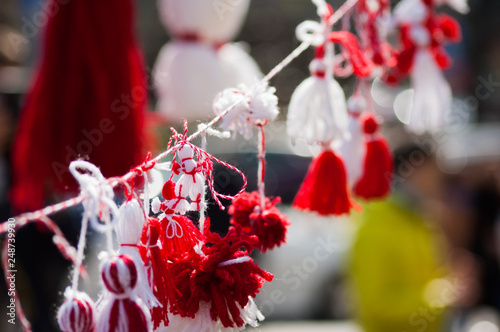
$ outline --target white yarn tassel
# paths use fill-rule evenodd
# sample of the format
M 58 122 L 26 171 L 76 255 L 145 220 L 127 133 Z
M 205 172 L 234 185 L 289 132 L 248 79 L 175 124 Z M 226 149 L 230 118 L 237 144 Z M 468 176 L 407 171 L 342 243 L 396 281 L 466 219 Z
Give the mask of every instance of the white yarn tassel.
M 57 318 L 58 323 L 61 330 L 67 332 L 90 332 L 94 331 L 96 318 L 96 311 L 94 303 L 90 297 L 86 293 L 75 291 L 68 287 L 65 291 L 64 295 L 66 299 L 58 311 Z
M 338 83 L 331 77 L 327 77 L 323 78 L 313 75 L 302 82 L 296 89 L 292 95 L 288 110 L 287 125 L 287 132 L 293 141 L 300 138 L 306 140 L 310 145 L 319 142 L 330 142 L 339 143 L 349 139 L 347 109 L 344 92 Z M 311 64 L 311 67 L 319 66 L 318 60 L 314 60 Z M 311 68 L 313 73 L 317 70 L 315 68 Z
M 408 128 L 416 133 L 422 133 L 426 131 L 434 132 L 442 126 L 445 118 L 451 110 L 452 100 L 452 94 L 451 89 L 442 72 L 437 66 L 433 57 L 427 50 L 420 50 L 415 54 L 414 67 L 411 74 L 411 82 L 414 90 L 413 101 L 413 105 Z
M 348 126 L 351 138 L 343 143 L 340 147 L 339 151 L 344 162 L 347 174 L 347 178 L 349 187 L 352 187 L 363 174 L 363 165 L 365 150 L 364 137 L 359 119 L 359 114 L 349 113 L 348 120 Z
M 141 256 L 137 246 L 139 243 L 145 221 L 144 211 L 141 207 L 139 202 L 135 199 L 128 200 L 119 208 L 119 218 L 116 230 L 118 240 L 121 245 L 118 251 L 118 254 L 127 254 L 132 258 L 136 267 L 138 278 L 135 290 L 137 294 L 146 304 L 149 308 L 156 307 L 161 305 L 154 295 L 152 289 L 152 285 L 149 284 L 145 267 Z

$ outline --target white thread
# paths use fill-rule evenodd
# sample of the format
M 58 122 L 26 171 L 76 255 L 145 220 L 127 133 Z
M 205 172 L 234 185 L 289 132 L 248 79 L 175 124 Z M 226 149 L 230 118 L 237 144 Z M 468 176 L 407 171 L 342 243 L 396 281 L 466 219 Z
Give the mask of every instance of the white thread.
M 167 225 L 167 229 L 165 230 L 167 238 L 171 239 L 175 237 L 180 238 L 183 236 L 183 230 L 180 224 L 180 223 L 170 216 L 167 216 L 168 221 L 169 221 Z
M 229 260 L 222 262 L 217 265 L 218 267 L 222 267 L 230 265 L 242 263 L 247 262 L 253 260 L 248 256 L 244 256 L 240 257 Z

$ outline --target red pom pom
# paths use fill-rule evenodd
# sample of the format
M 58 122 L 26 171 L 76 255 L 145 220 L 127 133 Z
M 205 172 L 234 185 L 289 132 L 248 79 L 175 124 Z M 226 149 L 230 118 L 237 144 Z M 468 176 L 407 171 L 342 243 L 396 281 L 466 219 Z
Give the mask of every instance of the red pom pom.
M 220 320 L 224 327 L 241 327 L 245 324 L 241 316 L 241 311 L 249 302 L 249 297 L 255 297 L 265 281 L 272 281 L 273 275 L 259 268 L 248 255 L 257 241 L 256 237 L 248 236 L 243 233 L 240 226 L 230 228 L 226 236 L 222 239 L 218 234 L 206 232 L 207 242 L 201 247 L 202 254 L 192 249 L 181 258 L 172 262 L 171 270 L 175 285 L 179 291 L 174 312 L 180 316 L 194 318 L 200 307 L 201 301 L 209 304 L 212 321 Z
M 279 211 L 276 207 L 264 210 L 261 214 L 260 212 L 255 212 L 250 215 L 250 220 L 253 225 L 251 234 L 258 236 L 259 241 L 256 247 L 259 250 L 264 253 L 273 248 L 278 247 L 282 244 L 286 243 L 286 237 L 287 227 L 290 223 L 287 217 Z
M 288 218 L 279 211 L 274 205 L 280 202 L 279 197 L 270 202 L 269 198 L 265 198 L 265 206 L 264 211 L 260 211 L 260 195 L 255 191 L 251 193 L 245 192 L 233 199 L 232 205 L 229 208 L 229 214 L 232 215 L 231 223 L 234 225 L 240 225 L 247 234 L 257 236 L 259 240 L 255 247 L 262 252 L 269 250 L 286 242 L 286 236 L 287 226 L 290 224 Z
M 364 116 L 362 120 L 363 126 L 363 130 L 365 134 L 374 134 L 377 130 L 378 132 L 379 124 L 374 116 L 370 114 L 368 114 Z
M 165 183 L 162 189 L 162 195 L 165 199 L 166 200 L 171 200 L 177 198 L 176 194 L 175 193 L 175 188 L 176 186 L 174 182 L 170 180 L 166 182 Z
M 354 194 L 359 197 L 362 197 L 366 199 L 379 198 L 385 197 L 390 192 L 393 167 L 392 155 L 385 139 L 381 135 L 377 135 L 376 132 L 378 125 L 373 114 L 366 113 L 363 118 L 364 130 L 368 137 L 366 137 L 366 151 L 364 165 L 364 170 L 363 174 L 354 187 Z
M 442 31 L 443 35 L 451 41 L 454 42 L 459 42 L 461 39 L 461 30 L 460 26 L 457 21 L 453 18 L 445 14 L 441 14 L 436 17 L 437 24 Z
M 293 203 L 293 207 L 304 210 L 313 211 L 323 215 L 341 215 L 349 212 L 351 207 L 355 206 L 349 197 L 346 180 L 346 173 L 342 159 L 337 156 L 332 150 L 322 151 L 312 162 L 307 174 L 297 194 Z

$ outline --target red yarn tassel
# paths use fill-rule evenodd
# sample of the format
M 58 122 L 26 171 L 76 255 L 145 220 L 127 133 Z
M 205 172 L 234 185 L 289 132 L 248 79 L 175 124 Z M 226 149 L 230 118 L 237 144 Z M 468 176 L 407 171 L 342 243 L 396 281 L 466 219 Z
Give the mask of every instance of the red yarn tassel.
M 142 57 L 134 39 L 133 5 L 131 0 L 111 0 L 103 2 L 99 0 L 69 1 L 47 0 L 46 15 L 48 19 L 41 62 L 32 82 L 20 119 L 12 156 L 13 184 L 10 198 L 14 209 L 19 212 L 39 209 L 55 194 L 68 195 L 68 188 L 77 192 L 77 184 L 68 171 L 68 166 L 71 161 L 88 155 L 91 162 L 99 166 L 106 177 L 124 174 L 133 166 L 140 163 L 143 155 L 143 112 L 147 97 Z M 117 147 L 126 147 L 126 153 L 115 153 Z
M 392 156 L 388 145 L 386 141 L 381 135 L 376 133 L 379 126 L 375 118 L 372 114 L 365 114 L 363 120 L 363 128 L 366 135 L 366 155 L 364 163 L 364 171 L 362 176 L 358 181 L 354 188 L 354 195 L 367 199 L 382 198 L 390 193 L 393 168 Z
M 325 216 L 330 215 L 341 215 L 349 212 L 351 207 L 356 207 L 355 203 L 350 199 L 347 187 L 346 174 L 345 168 L 342 159 L 335 154 L 332 150 L 326 150 L 321 152 L 318 156 L 314 158 L 310 166 L 307 174 L 297 194 L 293 203 L 293 207 L 304 210 L 313 211 Z
M 148 223 L 144 227 L 142 235 L 142 240 L 141 253 L 146 266 L 148 270 L 148 276 L 155 296 L 163 307 L 155 307 L 151 309 L 151 314 L 155 330 L 163 323 L 165 327 L 169 325 L 168 314 L 169 303 L 174 300 L 175 290 L 168 268 L 168 264 L 167 260 L 164 256 L 159 244 L 158 240 L 162 231 L 161 224 L 157 218 L 150 217 Z
M 162 249 L 166 259 L 172 259 L 185 253 L 201 242 L 204 238 L 202 234 L 188 217 L 177 215 L 168 215 L 161 220 L 162 232 L 160 239 L 162 245 Z

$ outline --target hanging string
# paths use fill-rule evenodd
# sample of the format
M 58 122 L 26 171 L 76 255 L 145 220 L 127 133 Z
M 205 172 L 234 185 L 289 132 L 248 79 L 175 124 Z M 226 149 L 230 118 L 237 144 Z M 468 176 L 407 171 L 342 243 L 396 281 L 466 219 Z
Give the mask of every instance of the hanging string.
M 265 137 L 264 124 L 260 123 L 258 126 L 259 131 L 258 140 L 258 152 L 257 157 L 259 162 L 258 167 L 258 188 L 260 199 L 260 211 L 264 211 L 265 207 L 265 173 L 266 169 L 265 150 Z

